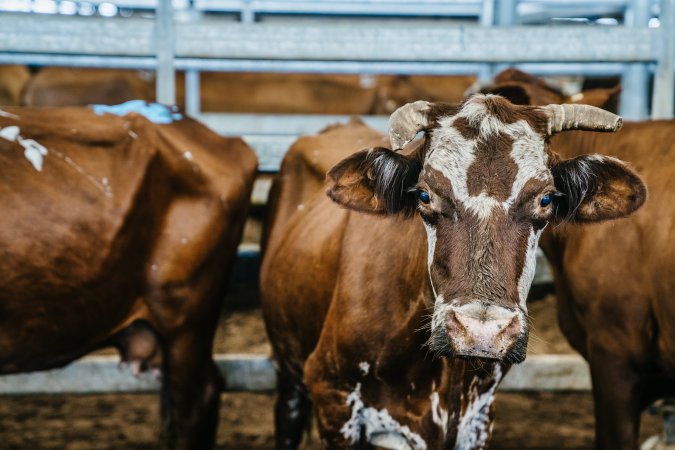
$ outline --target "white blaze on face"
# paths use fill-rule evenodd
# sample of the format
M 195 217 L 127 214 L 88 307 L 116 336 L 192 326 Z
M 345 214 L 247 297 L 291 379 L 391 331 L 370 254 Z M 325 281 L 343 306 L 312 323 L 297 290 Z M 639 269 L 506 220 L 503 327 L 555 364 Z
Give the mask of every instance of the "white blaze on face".
M 423 221 L 427 235 L 428 253 L 428 258 L 427 265 L 429 278 L 434 297 L 437 295 L 435 289 L 433 285 L 433 281 L 431 277 L 431 268 L 435 251 L 436 243 L 436 229 L 429 224 Z
M 526 183 L 534 178 L 546 181 L 552 177 L 547 165 L 548 157 L 545 151 L 544 139 L 524 119 L 507 125 L 494 116 L 489 114 L 483 102 L 479 100 L 466 103 L 458 114 L 440 119 L 431 139 L 430 152 L 424 164 L 442 173 L 450 181 L 455 199 L 481 219 L 490 217 L 494 208 L 501 206 L 507 213 Z M 511 188 L 511 193 L 507 201 L 501 202 L 483 192 L 474 196 L 468 194 L 468 172 L 475 159 L 476 140 L 466 139 L 453 125 L 458 118 L 463 118 L 480 131 L 477 139 L 486 141 L 500 134 L 508 136 L 514 141 L 511 156 L 518 168 L 516 178 Z
M 527 298 L 536 270 L 536 253 L 538 244 L 543 228 L 536 231 L 532 228 L 530 228 L 530 234 L 528 240 L 527 249 L 524 258 L 524 262 L 522 272 L 518 281 L 518 290 L 520 305 L 523 311 L 527 311 Z
M 472 450 L 478 448 L 484 448 L 489 438 L 491 431 L 491 426 L 489 418 L 489 411 L 495 397 L 495 392 L 502 378 L 501 366 L 494 363 L 492 375 L 494 382 L 487 391 L 479 394 L 478 389 L 478 382 L 483 381 L 475 378 L 469 387 L 468 394 L 468 404 L 466 409 L 459 419 L 457 438 L 455 445 L 455 450 Z
M 528 181 L 535 179 L 545 182 L 552 182 L 552 176 L 548 167 L 548 156 L 545 150 L 544 138 L 539 134 L 524 120 L 508 124 L 501 122 L 498 117 L 489 114 L 481 98 L 465 104 L 458 114 L 439 119 L 438 126 L 431 136 L 430 151 L 425 161 L 425 167 L 429 167 L 441 173 L 449 180 L 455 200 L 481 220 L 491 217 L 495 208 L 501 208 L 508 213 Z M 468 172 L 474 162 L 477 140 L 467 139 L 452 125 L 460 116 L 479 131 L 478 139 L 486 141 L 501 134 L 508 136 L 514 141 L 510 155 L 517 168 L 516 176 L 507 199 L 503 202 L 483 192 L 477 195 L 470 195 L 468 187 Z M 531 230 L 523 271 L 519 279 L 518 289 L 522 308 L 534 274 L 536 247 L 541 231 L 536 233 Z M 428 267 L 430 273 L 437 239 L 435 228 L 425 223 L 428 241 Z

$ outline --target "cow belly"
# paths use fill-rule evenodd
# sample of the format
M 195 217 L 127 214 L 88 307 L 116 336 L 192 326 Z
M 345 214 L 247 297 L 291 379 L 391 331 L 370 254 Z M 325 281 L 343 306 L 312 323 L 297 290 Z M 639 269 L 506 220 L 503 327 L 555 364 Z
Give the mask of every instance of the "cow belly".
M 261 292 L 263 300 L 263 312 L 270 339 L 278 354 L 283 354 L 285 359 L 299 363 L 298 368 L 313 349 L 319 337 L 334 289 L 339 255 L 337 249 L 347 213 L 334 205 L 326 198 L 321 197 L 304 212 L 291 220 L 280 230 L 276 229 L 270 238 L 270 244 L 261 271 Z

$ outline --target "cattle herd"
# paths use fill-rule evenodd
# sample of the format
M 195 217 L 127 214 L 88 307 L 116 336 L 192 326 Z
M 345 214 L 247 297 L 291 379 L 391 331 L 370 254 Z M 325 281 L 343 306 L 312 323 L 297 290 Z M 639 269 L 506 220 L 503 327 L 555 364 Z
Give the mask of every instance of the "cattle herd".
M 464 100 L 439 101 L 442 83 L 390 77 L 376 86 L 358 86 L 373 91 L 350 113 L 391 113 L 387 136 L 356 119 L 298 139 L 287 152 L 270 191 L 263 235 L 260 280 L 262 311 L 276 366 L 275 448 L 297 450 L 314 417 L 322 448 L 485 449 L 493 428 L 495 391 L 511 367 L 525 360 L 530 325 L 526 303 L 535 268 L 535 250 L 541 245 L 554 271 L 559 324 L 570 344 L 588 361 L 592 377 L 597 449 L 637 449 L 641 412 L 654 401 L 675 394 L 675 121 L 625 123 L 615 114 L 619 89 L 591 89 L 570 97 L 537 78 L 510 68 L 485 85 L 473 85 Z M 101 347 L 115 347 L 134 372 L 154 372 L 161 380 L 162 446 L 172 449 L 213 449 L 222 381 L 213 359 L 212 346 L 220 308 L 244 226 L 256 172 L 256 154 L 239 138 L 224 138 L 172 107 L 139 101 L 117 107 L 77 105 L 152 98 L 148 84 L 126 73 L 90 75 L 80 72 L 30 74 L 25 68 L 10 67 L 1 90 L 0 140 L 0 375 L 59 368 Z M 275 82 L 269 92 L 286 93 L 315 81 L 302 77 Z M 335 77 L 333 97 L 344 98 L 353 79 Z M 255 92 L 262 79 L 243 78 L 244 92 Z M 304 91 L 305 96 L 321 96 L 323 86 Z M 293 103 L 293 98 L 280 96 L 278 105 Z M 247 103 L 240 91 L 232 102 Z M 463 92 L 473 80 L 460 81 Z M 325 106 L 313 112 L 336 112 Z

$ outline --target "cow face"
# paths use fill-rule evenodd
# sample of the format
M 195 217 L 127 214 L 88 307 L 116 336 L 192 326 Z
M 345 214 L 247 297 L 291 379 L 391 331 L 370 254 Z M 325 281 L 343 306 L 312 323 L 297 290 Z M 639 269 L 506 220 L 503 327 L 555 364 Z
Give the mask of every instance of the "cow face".
M 595 221 L 624 216 L 638 208 L 645 199 L 645 189 L 640 179 L 618 160 L 595 155 L 562 161 L 549 151 L 548 140 L 553 133 L 570 129 L 610 131 L 620 128 L 621 118 L 596 108 L 576 105 L 533 107 L 513 105 L 501 97 L 492 95 L 475 95 L 458 108 L 421 102 L 406 105 L 395 112 L 390 121 L 390 137 L 394 149 L 404 147 L 420 129 L 427 133 L 424 144 L 406 156 L 381 147 L 355 154 L 339 164 L 328 173 L 328 195 L 336 202 L 355 210 L 379 214 L 418 213 L 427 232 L 429 281 L 435 298 L 429 345 L 435 352 L 450 356 L 487 358 L 515 363 L 524 360 L 528 336 L 526 300 L 535 269 L 535 253 L 540 235 L 548 223 L 559 221 Z

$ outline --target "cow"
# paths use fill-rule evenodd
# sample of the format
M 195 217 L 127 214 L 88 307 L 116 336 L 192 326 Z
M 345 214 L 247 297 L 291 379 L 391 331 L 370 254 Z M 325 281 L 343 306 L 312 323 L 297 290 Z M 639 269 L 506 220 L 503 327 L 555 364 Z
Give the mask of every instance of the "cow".
M 492 431 L 494 392 L 511 365 L 524 361 L 528 337 L 526 296 L 534 273 L 536 244 L 547 223 L 596 222 L 626 216 L 640 207 L 647 193 L 641 179 L 620 160 L 594 155 L 563 159 L 550 150 L 549 137 L 567 130 L 615 131 L 622 120 L 611 113 L 585 105 L 518 106 L 496 95 L 474 95 L 458 106 L 420 101 L 405 105 L 391 115 L 388 138 L 358 121 L 329 128 L 318 135 L 300 138 L 288 151 L 270 194 L 270 214 L 261 271 L 262 311 L 277 365 L 278 393 L 275 409 L 276 449 L 297 449 L 313 407 L 324 448 L 485 449 Z M 425 131 L 424 140 L 410 143 L 419 131 Z
M 214 443 L 222 381 L 212 356 L 212 342 L 222 299 L 243 226 L 257 165 L 254 153 L 238 138 L 222 138 L 201 124 L 162 105 L 145 105 L 122 117 L 108 112 L 115 109 L 65 108 L 4 108 L 0 114 L 0 375 L 59 368 L 96 349 L 114 345 L 120 352 L 122 361 L 136 373 L 153 371 L 161 376 L 161 408 L 164 446 L 173 449 L 209 449 Z
M 0 66 L 0 106 L 16 106 L 20 105 L 22 94 L 26 84 L 30 78 L 30 73 L 27 67 L 15 65 L 9 65 L 7 66 Z
M 570 133 L 554 137 L 551 144 L 554 151 L 566 159 L 583 154 L 600 152 L 608 156 L 628 160 L 650 189 L 650 199 L 640 211 L 630 218 L 588 227 L 575 223 L 562 227 L 552 227 L 543 234 L 540 244 L 552 266 L 556 288 L 559 325 L 569 342 L 589 363 L 592 377 L 596 422 L 596 445 L 598 449 L 637 449 L 641 414 L 646 407 L 659 398 L 675 396 L 675 309 L 670 301 L 675 295 L 675 247 L 669 238 L 674 228 L 675 212 L 672 206 L 672 181 L 675 177 L 675 120 L 628 123 L 616 134 L 599 136 L 582 133 Z M 508 80 L 512 93 L 531 91 L 531 79 Z M 493 85 L 484 88 L 486 92 L 505 92 L 497 79 Z M 532 105 L 541 104 L 545 97 L 534 95 L 527 100 Z
M 93 69 L 76 68 L 46 67 L 37 72 L 26 85 L 22 100 L 22 105 L 31 107 L 84 106 L 92 104 L 102 104 L 113 105 L 133 100 L 141 100 L 150 101 L 154 100 L 154 94 L 152 80 L 143 77 L 144 72 L 127 70 Z
M 389 114 L 406 102 L 422 97 L 438 101 L 457 102 L 461 100 L 464 92 L 474 81 L 474 77 L 446 76 L 420 76 L 378 75 L 368 76 L 344 75 L 233 73 L 203 72 L 200 76 L 200 103 L 202 112 L 337 114 Z M 48 67 L 37 72 L 28 83 L 21 98 L 24 106 L 85 106 L 91 104 L 116 104 L 136 99 L 150 101 L 154 100 L 154 77 L 142 71 L 103 69 L 83 69 Z M 176 76 L 176 99 L 179 106 L 185 106 L 185 77 L 180 71 Z M 2 101 L 2 89 L 0 84 L 0 101 Z M 18 79 L 14 76 L 11 80 L 15 84 Z
M 497 94 L 509 99 L 512 103 L 522 105 L 571 104 L 585 104 L 595 106 L 616 113 L 618 108 L 621 90 L 621 85 L 616 85 L 609 88 L 598 88 L 588 89 L 570 96 L 564 94 L 558 89 L 552 86 L 545 81 L 533 75 L 514 68 L 507 68 L 497 74 L 491 82 L 484 85 L 475 85 L 467 91 L 471 93 L 476 90 L 483 93 Z

